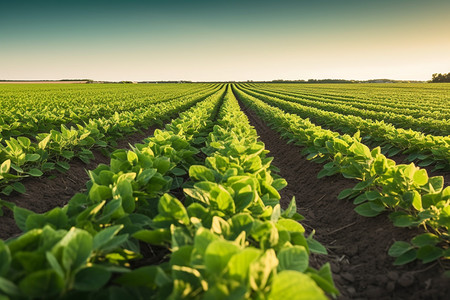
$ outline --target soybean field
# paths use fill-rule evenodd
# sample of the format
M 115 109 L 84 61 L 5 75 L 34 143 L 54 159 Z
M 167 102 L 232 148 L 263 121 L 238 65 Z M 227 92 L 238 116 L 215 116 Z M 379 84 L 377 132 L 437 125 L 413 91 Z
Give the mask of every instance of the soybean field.
M 345 84 L 277 83 L 243 82 L 238 83 L 58 84 L 0 84 L 0 299 L 387 299 L 446 299 L 450 294 L 450 83 Z

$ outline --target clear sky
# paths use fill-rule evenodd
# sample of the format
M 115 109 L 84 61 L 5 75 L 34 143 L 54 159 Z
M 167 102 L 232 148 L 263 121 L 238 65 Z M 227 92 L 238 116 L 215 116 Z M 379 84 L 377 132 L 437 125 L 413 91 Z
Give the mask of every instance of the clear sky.
M 329 78 L 358 79 L 385 78 L 415 80 L 430 80 L 432 73 L 450 73 L 450 0 L 314 0 L 278 1 L 254 0 L 200 1 L 190 0 L 166 1 L 122 0 L 24 1 L 0 1 L 0 79 L 41 79 L 90 78 L 96 80 L 178 80 L 208 81 Z

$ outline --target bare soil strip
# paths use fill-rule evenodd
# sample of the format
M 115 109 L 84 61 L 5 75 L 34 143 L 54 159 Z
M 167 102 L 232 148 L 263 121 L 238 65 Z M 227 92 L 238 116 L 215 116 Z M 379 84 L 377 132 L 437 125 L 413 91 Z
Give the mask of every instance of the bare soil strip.
M 69 162 L 70 168 L 66 173 L 62 173 L 55 171 L 40 178 L 25 178 L 22 182 L 26 188 L 26 193 L 22 194 L 14 193 L 9 196 L 1 196 L 2 199 L 12 202 L 21 207 L 40 213 L 48 211 L 58 206 L 62 207 L 78 192 L 84 191 L 86 182 L 90 179 L 86 170 L 94 170 L 100 163 L 109 164 L 110 159 L 97 150 L 93 150 L 95 158 L 88 165 L 78 159 L 74 159 Z M 12 212 L 4 207 L 5 214 L 0 217 L 0 239 L 6 239 L 21 234 L 21 230 L 16 226 Z M 156 129 L 164 127 L 165 126 L 155 125 L 139 132 L 125 136 L 121 140 L 117 141 L 116 149 L 129 149 L 129 145 L 135 144 L 152 135 Z M 170 119 L 164 122 L 170 122 Z
M 327 262 L 331 263 L 334 280 L 341 293 L 340 299 L 450 299 L 450 280 L 442 276 L 444 268 L 437 262 L 424 265 L 417 261 L 404 266 L 393 266 L 394 259 L 388 256 L 387 251 L 394 241 L 399 240 L 406 241 L 421 231 L 416 228 L 411 229 L 394 227 L 386 213 L 373 218 L 363 217 L 354 212 L 354 205 L 349 200 L 338 200 L 337 195 L 344 189 L 352 186 L 357 182 L 338 175 L 317 179 L 317 175 L 323 166 L 307 160 L 300 155 L 301 147 L 285 143 L 277 132 L 268 127 L 254 112 L 248 109 L 241 103 L 241 107 L 260 136 L 260 140 L 264 142 L 274 159 L 273 164 L 280 169 L 280 175 L 287 180 L 288 185 L 282 192 L 282 206 L 286 207 L 291 198 L 295 195 L 299 212 L 306 218 L 302 223 L 308 232 L 316 230 L 315 238 L 328 248 L 329 256 L 313 255 L 311 259 L 311 265 L 317 268 Z

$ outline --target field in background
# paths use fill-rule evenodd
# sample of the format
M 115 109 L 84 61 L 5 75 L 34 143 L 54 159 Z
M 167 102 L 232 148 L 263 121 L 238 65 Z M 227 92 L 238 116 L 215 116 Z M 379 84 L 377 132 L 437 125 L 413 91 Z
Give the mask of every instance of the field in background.
M 342 299 L 362 297 L 442 298 L 450 292 L 444 273 L 449 271 L 450 186 L 450 84 L 327 84 L 253 83 L 231 84 L 196 83 L 168 84 L 28 84 L 0 85 L 0 226 L 1 230 L 0 257 L 5 262 L 0 269 L 0 295 L 28 297 L 96 295 L 98 289 L 114 294 L 120 285 L 128 297 L 151 293 L 161 296 L 238 295 L 275 299 L 281 295 L 310 293 L 318 298 L 340 294 Z M 45 287 L 26 287 L 31 282 L 51 282 Z M 72 247 L 72 252 L 64 252 L 63 247 Z

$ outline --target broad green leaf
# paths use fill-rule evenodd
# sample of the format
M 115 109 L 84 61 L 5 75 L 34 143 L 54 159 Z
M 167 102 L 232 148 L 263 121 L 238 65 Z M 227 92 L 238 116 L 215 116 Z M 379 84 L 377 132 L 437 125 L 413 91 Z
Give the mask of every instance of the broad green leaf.
M 425 185 L 428 181 L 429 178 L 428 177 L 427 171 L 424 169 L 420 169 L 415 172 L 413 177 L 414 183 L 420 186 Z
M 235 206 L 237 211 L 242 211 L 253 203 L 257 197 L 256 186 L 255 179 L 250 177 L 240 176 L 237 176 L 229 178 L 228 183 L 234 182 L 231 185 L 231 187 L 235 192 L 234 197 Z M 242 179 L 235 180 L 240 177 Z
M 93 265 L 95 266 L 84 268 L 77 272 L 75 276 L 75 281 L 74 286 L 76 290 L 85 291 L 95 291 L 100 289 L 108 282 L 111 277 L 111 272 L 102 267 Z
M 290 202 L 288 207 L 282 212 L 282 216 L 286 218 L 291 218 L 297 211 L 297 207 L 295 199 L 295 197 L 294 195 Z
M 277 204 L 273 209 L 273 211 L 271 217 L 271 221 L 275 223 L 278 221 L 281 216 L 281 208 L 280 204 Z
M 39 149 L 44 150 L 47 146 L 48 142 L 49 142 L 52 135 L 53 134 L 48 134 L 46 137 L 39 142 L 38 147 Z
M 349 151 L 354 153 L 358 156 L 366 158 L 372 158 L 371 152 L 369 148 L 365 145 L 361 143 L 357 142 L 354 142 L 348 149 Z
M 206 181 L 215 182 L 215 177 L 213 171 L 204 166 L 200 165 L 192 165 L 189 169 L 189 176 L 193 179 L 197 181 Z
M 129 238 L 129 234 L 120 234 L 116 236 L 115 236 L 109 241 L 101 247 L 101 251 L 105 252 L 106 253 L 115 251 L 121 248 L 125 248 L 127 252 L 136 252 L 130 255 L 134 255 L 139 252 L 139 248 L 134 241 L 130 241 Z
M 272 186 L 277 190 L 279 191 L 280 190 L 287 186 L 287 182 L 284 178 L 281 178 L 277 179 L 272 182 Z
M 246 213 L 241 213 L 233 216 L 229 221 L 231 224 L 231 229 L 234 234 L 233 238 L 237 237 L 241 232 L 246 232 L 246 234 L 249 234 L 253 226 L 254 219 L 252 218 L 250 214 Z
M 235 254 L 240 250 L 238 246 L 231 242 L 218 240 L 211 243 L 207 248 L 205 252 L 204 261 L 206 269 L 210 274 L 215 274 L 218 276 L 223 272 L 229 261 L 231 257 Z
M 375 191 L 366 191 L 364 195 L 366 196 L 367 200 L 372 201 L 376 200 L 381 198 L 383 196 L 379 193 L 381 192 Z
M 67 216 L 61 207 L 57 207 L 44 214 L 31 214 L 26 220 L 26 230 L 28 231 L 35 228 L 42 228 L 46 225 L 51 225 L 57 229 L 67 229 L 69 226 L 69 221 Z
M 94 182 L 100 185 L 108 186 L 111 184 L 113 184 L 115 173 L 109 170 L 103 170 L 99 172 L 98 177 L 94 178 L 96 179 Z M 90 174 L 91 176 L 91 171 Z
M 171 249 L 172 251 L 176 251 L 180 248 L 187 245 L 192 245 L 193 241 L 192 237 L 188 231 L 181 227 L 176 227 L 173 223 L 170 227 L 171 233 Z
M 11 255 L 10 250 L 1 239 L 0 241 L 0 277 L 5 275 L 9 270 L 9 269 L 11 262 Z
M 35 168 L 31 168 L 33 169 L 30 169 L 27 173 L 32 176 L 37 177 L 39 177 L 43 175 L 43 172 L 40 170 Z
M 187 173 L 184 169 L 178 168 L 175 168 L 171 169 L 172 174 L 174 174 L 176 176 L 182 176 L 187 174 Z
M 22 194 L 24 194 L 26 192 L 26 188 L 25 187 L 22 183 L 18 182 L 14 182 L 12 185 L 13 189 L 18 192 Z
M 46 257 L 47 261 L 53 270 L 55 270 L 60 277 L 63 278 L 64 278 L 64 271 L 54 255 L 51 252 L 47 251 L 46 253 Z
M 429 182 L 428 182 L 431 187 L 430 190 L 431 193 L 436 192 L 440 192 L 443 188 L 444 183 L 444 179 L 443 176 L 435 176 L 430 178 L 429 177 Z
M 6 160 L 1 164 L 0 169 L 0 174 L 4 174 L 9 173 L 11 165 L 11 161 L 12 160 L 8 159 Z
M 172 252 L 169 262 L 171 266 L 175 265 L 182 266 L 190 266 L 191 260 L 191 256 L 194 249 L 195 248 L 191 245 L 185 245 L 181 247 L 180 247 L 175 251 Z
M 268 300 L 273 300 L 286 299 L 293 300 L 309 300 L 314 299 L 316 300 L 327 299 L 324 293 L 310 277 L 302 273 L 290 270 L 286 270 L 279 273 L 274 279 L 272 283 L 271 290 L 268 296 Z
M 355 194 L 355 191 L 351 188 L 347 188 L 349 189 L 343 189 L 345 190 L 341 191 L 337 197 L 339 200 L 344 199 L 351 196 Z
M 377 175 L 383 175 L 386 171 L 388 167 L 386 157 L 383 155 L 377 155 L 376 158 L 373 163 L 373 167 Z
M 165 284 L 170 282 L 170 281 L 160 267 L 152 265 L 153 266 L 147 266 L 136 269 L 124 274 L 114 281 L 121 285 L 134 287 L 133 286 L 143 287 L 141 286 L 153 287 L 157 285 L 161 287 Z
M 194 245 L 195 249 L 200 255 L 204 255 L 205 252 L 208 246 L 213 242 L 220 239 L 219 238 L 219 237 L 207 229 L 203 227 L 200 227 L 197 231 L 194 238 Z
M 154 230 L 141 230 L 133 234 L 133 237 L 137 239 L 153 245 L 163 245 L 171 240 L 171 235 L 169 230 L 167 229 L 156 229 Z
M 34 298 L 49 298 L 57 295 L 61 293 L 64 287 L 64 279 L 60 277 L 56 271 L 51 269 L 45 269 L 47 270 L 42 270 L 29 274 L 23 279 L 19 283 L 19 288 L 26 296 Z
M 113 189 L 112 191 L 114 196 L 119 195 L 121 195 L 120 196 L 122 200 L 122 206 L 125 212 L 128 213 L 132 213 L 135 209 L 135 200 L 133 196 L 133 189 L 131 184 L 129 181 L 121 180 L 123 181 L 118 181 L 116 185 Z
M 72 227 L 70 230 L 58 244 L 56 244 L 52 250 L 52 252 L 59 261 L 61 261 L 62 265 L 66 271 L 74 270 L 86 263 L 91 254 L 93 245 L 93 239 L 91 235 L 87 232 L 83 230 Z
M 232 279 L 236 280 L 238 282 L 248 282 L 249 270 L 250 264 L 258 258 L 262 254 L 261 250 L 254 248 L 250 247 L 246 248 L 240 252 L 233 255 L 228 263 L 228 276 Z
M 371 185 L 373 181 L 374 180 L 365 180 L 367 181 L 362 181 L 355 185 L 352 189 L 356 191 L 361 191 L 365 189 Z
M 89 198 L 94 201 L 97 202 L 99 202 L 103 200 L 108 200 L 112 198 L 112 192 L 111 188 L 94 183 L 91 188 L 89 192 Z
M 14 218 L 15 221 L 17 225 L 22 231 L 26 231 L 26 224 L 27 218 L 31 215 L 36 214 L 32 211 L 24 208 L 18 207 L 20 206 L 15 206 L 13 210 Z
M 396 241 L 390 248 L 388 252 L 389 255 L 394 257 L 398 257 L 412 249 L 414 248 L 409 244 L 409 243 L 401 241 Z
M 25 272 L 26 273 L 30 273 L 42 269 L 45 264 L 45 256 L 44 256 L 36 251 L 35 252 L 29 251 L 22 251 L 15 253 L 13 257 L 15 264 L 20 263 L 21 267 Z M 34 244 L 36 245 L 30 245 L 35 249 L 36 249 L 38 245 Z
M 12 255 L 17 251 L 20 251 L 25 248 L 29 246 L 35 246 L 39 239 L 42 233 L 42 229 L 35 229 L 21 235 L 14 239 L 7 241 L 6 243 L 9 248 Z
M 421 234 L 413 238 L 411 241 L 412 244 L 418 247 L 422 247 L 428 245 L 435 245 L 440 242 L 440 240 L 438 236 L 434 234 L 428 233 L 423 233 L 425 234 Z
M 125 215 L 125 211 L 123 209 L 122 204 L 122 200 L 123 199 L 119 198 L 118 199 L 114 199 L 109 201 L 108 202 L 105 206 L 100 217 L 97 218 L 97 221 L 103 223 L 107 223 L 112 219 L 110 218 L 117 219 L 122 217 Z
M 28 162 L 32 162 L 36 161 L 40 159 L 40 155 L 36 153 L 32 154 L 28 154 L 25 156 L 25 160 Z
M 360 195 L 354 199 L 353 204 L 357 205 L 365 202 L 368 200 L 366 194 L 364 193 Z
M 158 211 L 162 216 L 169 217 L 175 222 L 187 225 L 189 224 L 189 217 L 187 213 L 186 209 L 182 203 L 176 198 L 168 194 L 164 194 L 160 199 L 158 205 Z
M 332 275 L 331 268 L 329 263 L 326 263 L 321 267 L 319 271 L 314 271 L 311 273 L 309 272 L 307 273 L 316 283 L 321 288 L 327 293 L 331 294 L 333 297 L 339 295 L 339 291 L 336 288 L 333 281 Z M 313 269 L 308 269 L 311 270 Z
M 412 249 L 397 257 L 398 258 L 394 261 L 394 265 L 401 265 L 414 261 L 417 257 L 417 251 L 416 249 Z
M 157 173 L 157 169 L 151 168 L 150 169 L 146 169 L 144 170 L 137 176 L 136 181 L 137 181 L 142 185 L 146 185 L 153 176 Z
M 192 291 L 203 291 L 209 289 L 206 281 L 202 279 L 202 275 L 198 269 L 190 267 L 173 265 L 172 268 L 172 276 L 175 280 L 174 281 L 174 287 L 172 293 L 172 299 L 180 299 L 181 295 L 185 295 L 186 298 L 189 299 L 193 298 Z
M 93 241 L 93 248 L 94 250 L 98 250 L 102 248 L 102 246 L 103 246 L 112 240 L 117 233 L 123 228 L 123 225 L 114 225 L 116 226 L 111 226 L 107 228 L 102 230 L 95 235 Z
M 280 271 L 287 270 L 292 270 L 300 272 L 304 272 L 308 267 L 309 260 L 309 256 L 307 250 L 302 246 L 292 246 L 294 247 L 282 248 L 278 254 L 279 265 L 278 267 Z
M 250 275 L 249 279 L 251 288 L 255 290 L 261 290 L 266 288 L 268 282 L 272 275 L 276 273 L 276 269 L 279 263 L 274 250 L 273 249 L 269 249 L 264 252 L 262 256 L 250 264 Z
M 414 190 L 409 193 L 409 197 L 408 202 L 412 203 L 411 204 L 416 210 L 421 211 L 422 209 L 422 198 L 420 194 L 417 190 Z
M 0 291 L 10 296 L 16 296 L 16 297 L 20 296 L 20 292 L 19 288 L 15 285 L 15 283 L 3 277 L 0 277 Z M 4 299 L 8 300 L 11 298 L 6 298 Z
M 419 223 L 418 222 L 415 217 L 411 216 L 413 215 L 409 215 L 402 213 L 395 213 L 395 212 L 390 214 L 389 218 L 393 221 L 394 225 L 394 226 L 401 227 L 406 227 L 415 226 Z
M 319 242 L 311 237 L 309 237 L 306 239 L 308 246 L 309 250 L 313 253 L 316 253 L 326 255 L 328 254 L 327 249 Z
M 170 169 L 171 165 L 169 158 L 162 156 L 156 158 L 153 163 L 153 167 L 155 167 L 159 173 L 163 175 Z
M 280 219 L 279 221 L 278 219 L 277 225 L 281 226 L 287 230 L 287 231 L 292 232 L 304 233 L 305 231 L 304 227 L 299 223 L 293 220 L 289 219 Z
M 127 159 L 132 165 L 133 163 L 133 165 L 138 163 L 138 157 L 136 153 L 132 151 L 127 151 Z
M 134 172 L 128 172 L 121 175 L 117 178 L 117 183 L 119 183 L 123 181 L 130 182 L 132 182 L 136 177 L 136 173 Z
M 417 252 L 417 258 L 421 260 L 422 260 L 423 263 L 428 263 L 433 261 L 436 260 L 441 257 L 444 253 L 443 249 L 430 245 L 425 245 L 421 247 L 420 247 Z
M 364 203 L 360 205 L 359 205 L 353 209 L 357 212 L 357 213 L 363 216 L 368 217 L 373 217 L 378 215 L 382 212 L 378 210 L 374 210 L 370 203 Z
M 235 205 L 234 201 L 232 197 L 228 191 L 221 187 L 219 187 L 218 193 L 211 198 L 211 205 L 213 206 L 213 209 L 216 209 L 228 214 L 234 214 L 235 212 Z M 215 205 L 216 203 L 217 207 L 214 207 Z
M 214 216 L 213 219 L 211 229 L 212 232 L 219 235 L 223 235 L 224 237 L 228 237 L 230 233 L 231 227 L 229 223 L 222 218 L 217 216 Z
M 69 163 L 62 161 L 58 161 L 56 164 L 57 166 L 61 168 L 61 169 L 66 171 L 70 169 L 70 167 Z

